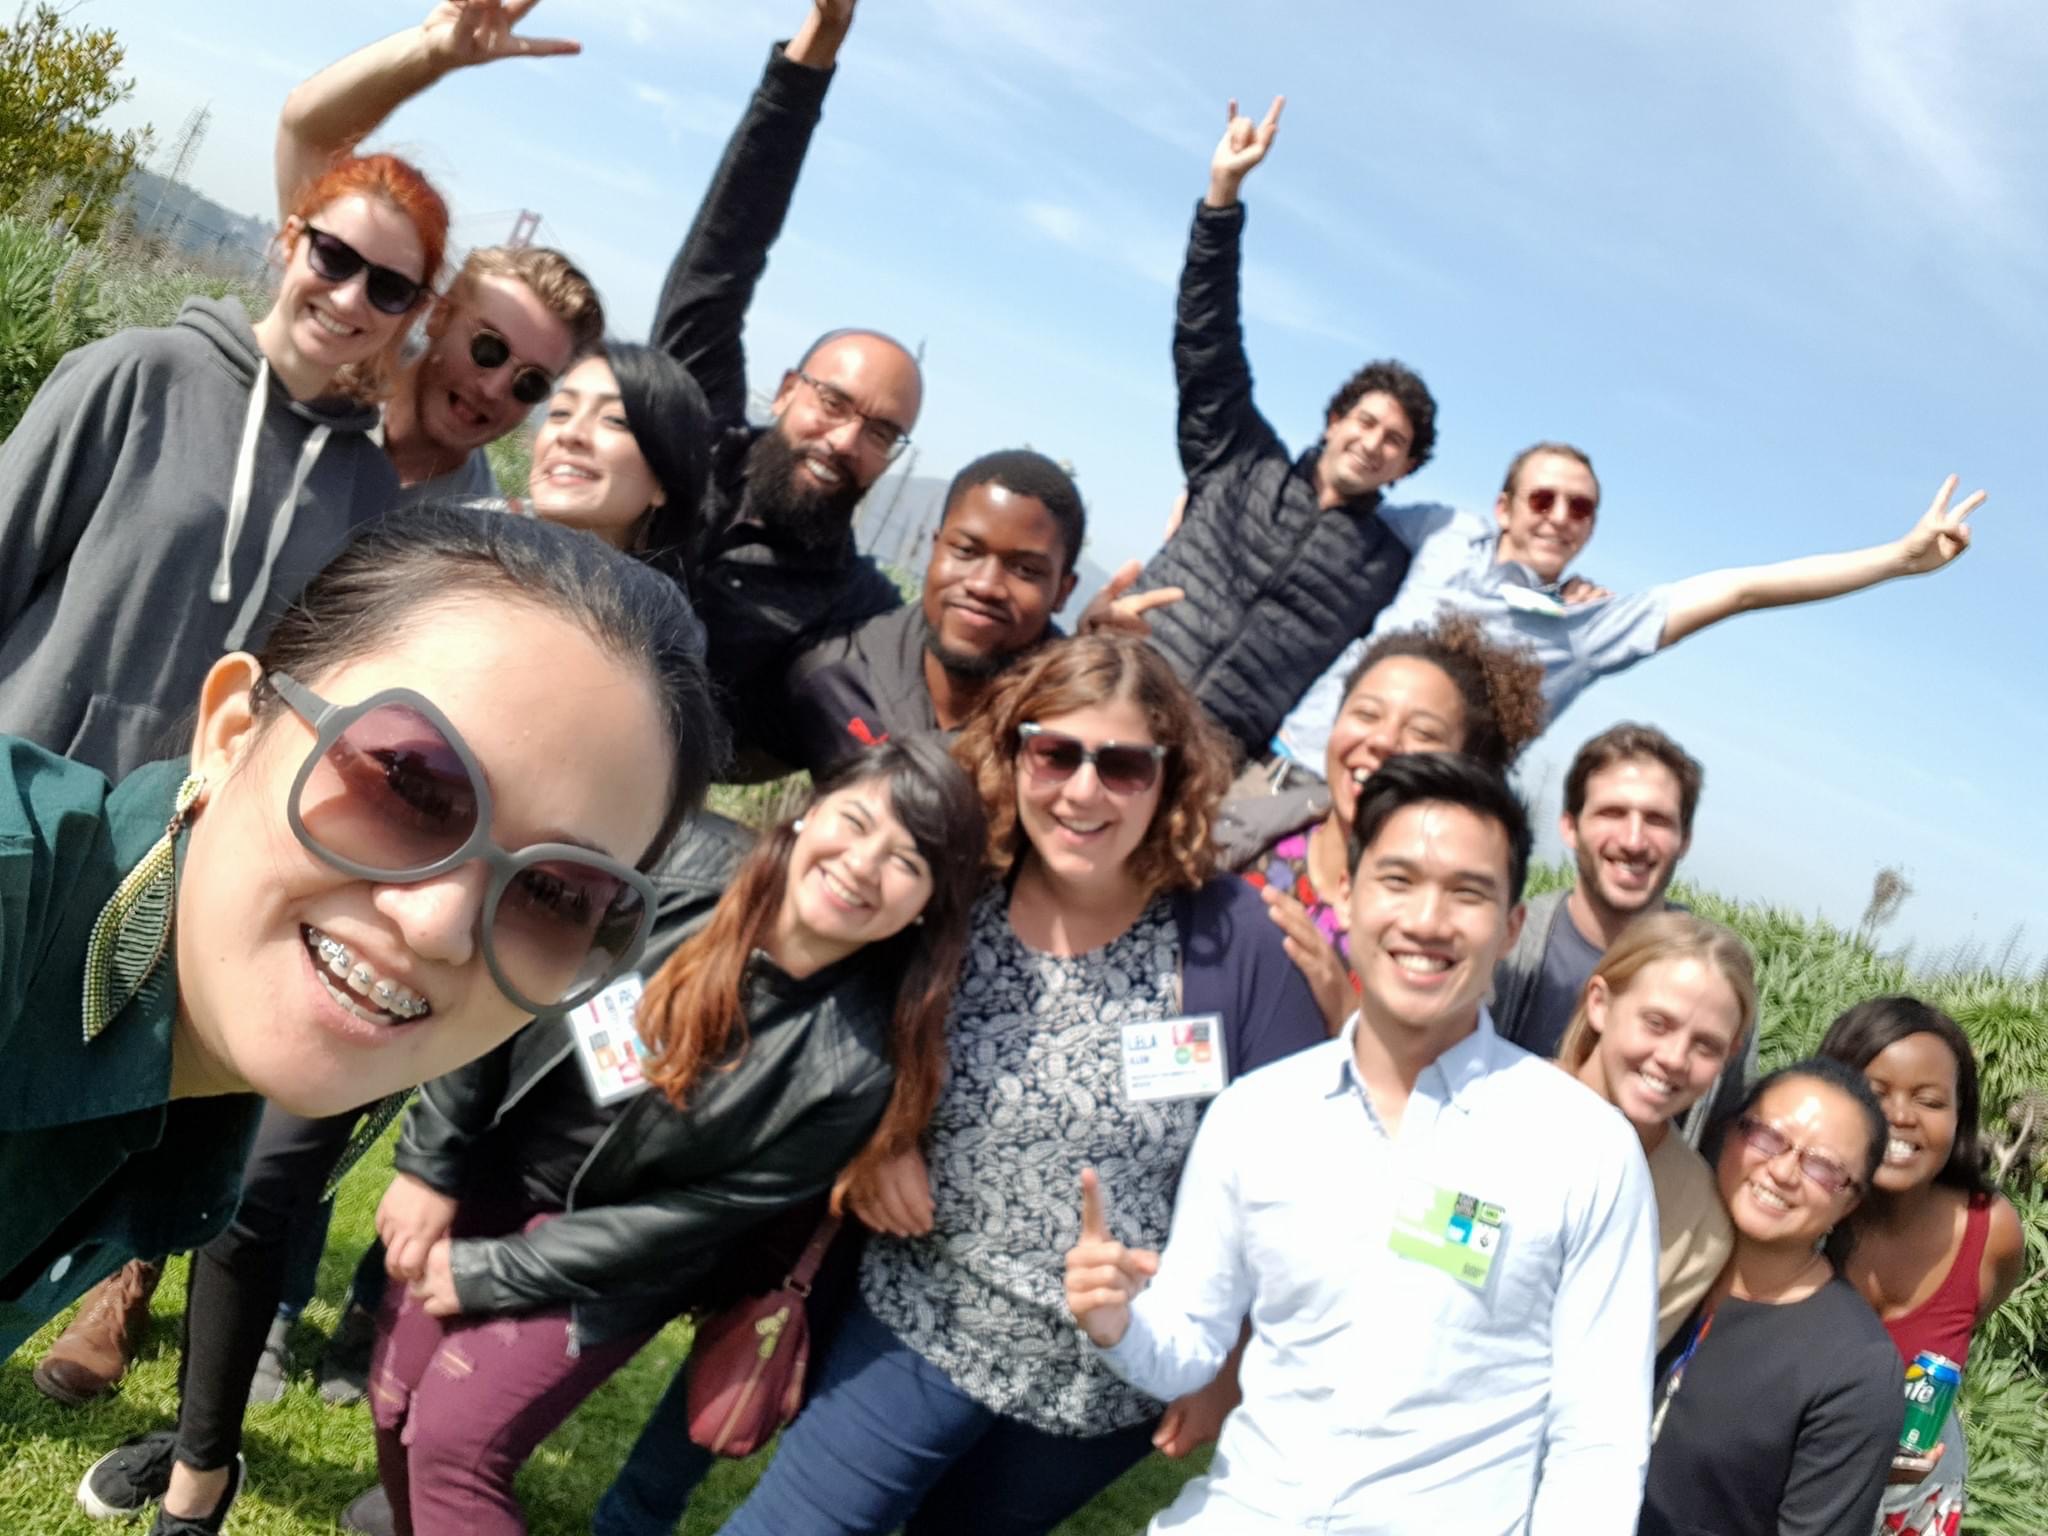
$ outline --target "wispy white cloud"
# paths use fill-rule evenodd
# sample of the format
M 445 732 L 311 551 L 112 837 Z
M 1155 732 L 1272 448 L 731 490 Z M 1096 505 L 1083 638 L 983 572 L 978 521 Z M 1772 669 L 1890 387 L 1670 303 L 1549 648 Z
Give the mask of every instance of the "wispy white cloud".
M 628 87 L 633 100 L 653 110 L 662 122 L 672 142 L 679 142 L 686 138 L 708 138 L 723 140 L 732 130 L 740 115 L 741 102 L 705 92 L 679 92 L 636 80 Z
M 240 34 L 232 33 L 213 35 L 172 28 L 166 30 L 165 36 L 183 48 L 195 54 L 225 62 L 238 71 L 249 71 L 272 76 L 296 83 L 313 73 L 323 61 L 308 61 L 281 54 L 237 40 Z

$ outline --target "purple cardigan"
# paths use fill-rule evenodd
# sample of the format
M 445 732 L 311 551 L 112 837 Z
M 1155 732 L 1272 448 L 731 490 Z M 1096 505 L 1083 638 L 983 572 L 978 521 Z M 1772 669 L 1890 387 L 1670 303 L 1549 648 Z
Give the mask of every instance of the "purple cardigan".
M 1189 1014 L 1216 1013 L 1224 1020 L 1226 1058 L 1234 1078 L 1329 1038 L 1325 1021 L 1307 981 L 1284 949 L 1283 937 L 1256 890 L 1236 875 L 1219 874 L 1198 890 L 1175 893 L 1172 907 L 1182 954 L 1182 1005 Z

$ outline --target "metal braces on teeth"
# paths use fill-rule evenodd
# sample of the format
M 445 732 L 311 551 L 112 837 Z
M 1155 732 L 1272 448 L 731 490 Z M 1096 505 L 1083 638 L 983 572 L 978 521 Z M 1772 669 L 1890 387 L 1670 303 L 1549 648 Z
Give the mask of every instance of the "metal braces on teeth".
M 356 962 L 352 953 L 347 947 L 323 934 L 318 937 L 315 948 L 318 956 L 331 970 L 337 965 L 349 973 L 348 981 L 358 992 L 366 992 L 386 1011 L 407 1019 L 419 1017 L 429 1009 L 425 1000 L 400 999 L 397 989 L 387 980 L 378 979 L 372 986 L 369 968 Z

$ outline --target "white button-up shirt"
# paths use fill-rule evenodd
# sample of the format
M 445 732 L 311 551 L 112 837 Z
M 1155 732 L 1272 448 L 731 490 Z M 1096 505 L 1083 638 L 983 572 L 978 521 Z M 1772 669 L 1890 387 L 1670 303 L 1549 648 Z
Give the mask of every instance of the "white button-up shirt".
M 1214 1102 L 1190 1153 L 1158 1278 L 1135 1301 L 1128 1333 L 1103 1357 L 1132 1383 L 1167 1401 L 1210 1380 L 1249 1318 L 1253 1332 L 1242 1367 L 1243 1403 L 1225 1422 L 1211 1469 L 1154 1522 L 1153 1532 L 1440 1532 L 1447 1536 L 1627 1536 L 1635 1530 L 1644 1476 L 1657 1298 L 1657 1226 L 1649 1175 L 1638 1140 L 1623 1117 L 1563 1071 L 1498 1038 L 1483 1011 L 1476 1030 L 1422 1072 L 1391 1139 L 1375 1114 L 1352 1059 L 1356 1015 L 1340 1036 L 1237 1081 Z M 1474 1197 L 1500 1214 L 1491 1267 L 1477 1286 L 1389 1248 L 1404 1194 L 1426 1187 Z

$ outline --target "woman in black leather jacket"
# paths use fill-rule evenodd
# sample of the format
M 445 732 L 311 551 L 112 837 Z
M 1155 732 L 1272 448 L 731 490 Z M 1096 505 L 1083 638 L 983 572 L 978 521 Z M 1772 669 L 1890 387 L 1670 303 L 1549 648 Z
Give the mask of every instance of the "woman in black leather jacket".
M 849 1163 L 861 1167 L 913 1143 L 939 1091 L 947 1005 L 962 962 L 966 919 L 985 837 L 979 796 L 937 742 L 915 738 L 871 749 L 822 786 L 803 816 L 772 829 L 739 868 L 708 922 L 649 979 L 637 1005 L 611 994 L 567 1017 L 542 1021 L 473 1066 L 426 1085 L 406 1121 L 395 1161 L 399 1171 L 377 1214 L 392 1273 L 410 1281 L 408 1297 L 385 1311 L 370 1380 L 381 1476 L 395 1530 L 494 1536 L 525 1531 L 512 1477 L 536 1444 L 692 1299 L 693 1285 L 769 1216 L 823 1192 Z

